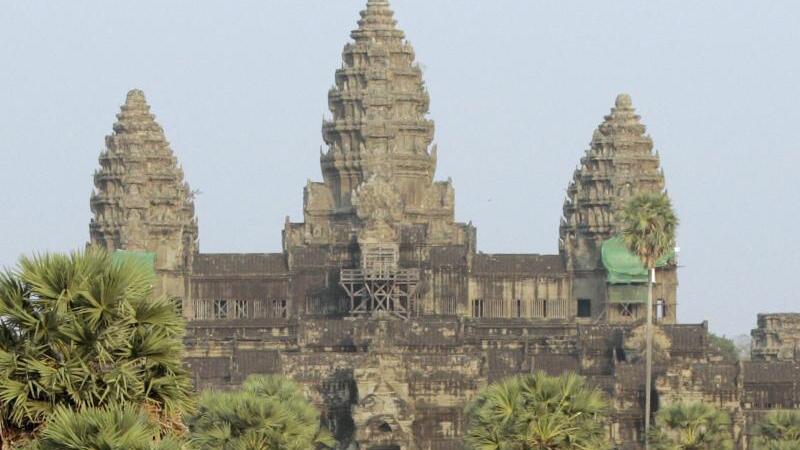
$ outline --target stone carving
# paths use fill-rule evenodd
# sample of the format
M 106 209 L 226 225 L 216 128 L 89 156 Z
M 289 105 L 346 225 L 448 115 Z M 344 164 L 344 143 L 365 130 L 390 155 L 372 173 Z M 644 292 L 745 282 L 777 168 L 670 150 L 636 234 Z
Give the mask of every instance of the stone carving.
M 393 226 L 402 217 L 403 211 L 402 199 L 389 182 L 382 176 L 374 175 L 360 185 L 353 197 L 353 202 L 357 215 L 364 225 L 359 238 L 359 243 L 391 243 L 396 242 L 398 238 L 397 233 Z
M 365 182 L 359 186 L 354 195 L 353 204 L 356 209 L 357 216 L 364 222 L 382 221 L 384 222 L 393 223 L 402 218 L 403 212 L 403 202 L 399 195 L 392 185 L 385 177 L 378 175 L 373 175 Z
M 639 362 L 644 360 L 646 344 L 646 332 L 644 325 L 640 325 L 630 330 L 632 331 L 627 335 L 623 346 L 625 350 L 626 359 L 632 362 Z M 661 327 L 655 326 L 653 329 L 653 354 L 654 360 L 658 363 L 662 363 L 669 358 L 670 349 L 672 344 L 669 338 Z
M 356 430 L 355 439 L 359 449 L 388 448 L 399 450 L 417 450 L 411 430 L 415 417 L 413 403 L 408 394 L 408 383 L 405 379 L 405 372 L 402 357 L 391 353 L 391 345 L 387 342 L 386 329 L 380 329 L 375 337 L 375 348 L 371 351 L 366 363 L 353 372 L 358 387 L 358 401 L 353 411 L 353 418 Z

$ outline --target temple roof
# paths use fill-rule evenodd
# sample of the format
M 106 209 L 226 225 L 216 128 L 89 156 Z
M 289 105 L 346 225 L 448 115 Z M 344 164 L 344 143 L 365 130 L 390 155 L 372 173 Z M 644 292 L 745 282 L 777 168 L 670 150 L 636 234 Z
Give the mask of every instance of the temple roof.
M 473 258 L 472 267 L 472 271 L 477 275 L 487 275 L 491 274 L 502 275 L 506 275 L 515 274 L 520 275 L 541 276 L 545 275 L 556 276 L 565 276 L 566 272 L 564 267 L 562 258 L 558 255 L 520 254 L 487 254 L 479 253 Z
M 258 274 L 262 275 L 281 274 L 288 272 L 285 255 L 281 253 L 211 254 L 200 253 L 194 258 L 193 265 L 193 273 L 196 275 L 211 275 L 215 276 L 226 275 Z

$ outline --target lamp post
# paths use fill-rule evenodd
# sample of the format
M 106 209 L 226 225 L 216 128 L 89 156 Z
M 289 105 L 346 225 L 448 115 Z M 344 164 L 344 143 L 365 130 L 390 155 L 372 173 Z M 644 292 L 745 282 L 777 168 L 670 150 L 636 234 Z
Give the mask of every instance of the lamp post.
M 655 268 L 648 268 L 648 291 L 646 319 L 645 331 L 646 337 L 646 370 L 645 393 L 645 450 L 649 450 L 649 439 L 652 395 L 652 352 L 653 330 L 653 286 L 655 282 Z

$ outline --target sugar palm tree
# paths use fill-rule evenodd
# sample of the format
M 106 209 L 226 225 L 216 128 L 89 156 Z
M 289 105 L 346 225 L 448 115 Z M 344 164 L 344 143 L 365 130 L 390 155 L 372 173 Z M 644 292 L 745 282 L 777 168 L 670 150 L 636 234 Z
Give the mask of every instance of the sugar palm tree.
M 181 362 L 184 323 L 171 300 L 152 296 L 153 271 L 134 261 L 115 262 L 107 251 L 93 248 L 69 255 L 47 254 L 31 258 L 22 258 L 16 270 L 0 273 L 0 433 L 5 446 L 36 431 L 59 406 L 79 410 L 111 404 L 129 403 L 146 408 L 166 428 L 181 427 L 180 414 L 192 405 L 190 380 Z
M 110 405 L 102 408 L 89 408 L 79 412 L 59 405 L 50 416 L 47 423 L 33 441 L 26 446 L 24 450 L 178 450 L 182 448 L 180 441 L 173 438 L 161 439 L 161 429 L 152 422 L 145 412 L 131 405 L 114 406 Z
M 654 450 L 733 450 L 733 443 L 731 433 L 731 422 L 727 413 L 707 404 L 697 402 L 695 403 L 682 403 L 674 404 L 660 410 L 656 417 L 655 425 L 648 436 L 648 441 Z
M 757 427 L 756 437 L 754 448 L 756 450 L 800 450 L 800 411 L 794 410 L 789 411 L 774 411 L 768 414 L 765 418 Z
M 320 427 L 320 415 L 316 408 L 307 400 L 298 386 L 288 379 L 278 376 L 250 376 L 240 390 L 228 392 L 206 392 L 201 397 L 196 415 L 189 420 L 191 442 L 197 450 L 307 450 L 322 447 L 333 447 L 336 443 L 331 434 Z
M 674 212 L 670 201 L 666 194 L 660 193 L 644 193 L 635 196 L 628 202 L 622 213 L 621 221 L 622 227 L 622 237 L 628 249 L 639 257 L 648 273 L 648 295 L 646 317 L 646 359 L 645 406 L 645 436 L 649 433 L 651 416 L 652 362 L 653 319 L 653 285 L 657 262 L 675 248 L 675 236 L 678 220 Z
M 588 386 L 582 377 L 572 374 L 556 377 L 539 373 L 534 375 L 524 375 L 510 378 L 493 384 L 482 390 L 466 409 L 467 427 L 465 437 L 466 448 L 470 450 L 549 450 L 572 449 L 604 449 L 608 447 L 605 427 L 606 399 L 602 392 Z

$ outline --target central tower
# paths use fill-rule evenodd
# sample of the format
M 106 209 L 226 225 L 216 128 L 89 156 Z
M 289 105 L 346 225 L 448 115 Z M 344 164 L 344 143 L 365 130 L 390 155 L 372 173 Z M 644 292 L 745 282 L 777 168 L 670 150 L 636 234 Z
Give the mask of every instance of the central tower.
M 334 118 L 323 123 L 323 138 L 329 149 L 321 158 L 322 170 L 326 185 L 333 189 L 335 208 L 346 213 L 352 206 L 352 195 L 362 182 L 374 176 L 382 177 L 394 184 L 402 201 L 410 207 L 420 206 L 425 198 L 426 189 L 432 182 L 436 164 L 435 149 L 431 149 L 434 133 L 434 123 L 426 117 L 429 110 L 429 97 L 424 85 L 421 70 L 415 62 L 414 49 L 404 40 L 405 34 L 398 29 L 388 2 L 384 0 L 371 0 L 361 15 L 358 29 L 350 33 L 353 41 L 344 47 L 342 68 L 336 70 L 335 85 L 329 92 L 329 108 Z
M 328 266 L 354 270 L 347 278 L 354 273 L 392 274 L 410 282 L 401 288 L 403 298 L 415 297 L 414 271 L 425 268 L 433 247 L 462 247 L 464 255 L 474 248 L 475 233 L 471 226 L 454 223 L 454 192 L 451 182 L 435 182 L 436 152 L 433 121 L 428 118 L 429 98 L 412 46 L 406 41 L 404 32 L 399 30 L 387 0 L 369 0 L 349 43 L 343 48 L 342 65 L 335 73 L 335 83 L 328 93 L 331 120 L 323 120 L 322 135 L 326 146 L 321 155 L 322 182 L 309 182 L 304 191 L 304 223 L 287 223 L 282 237 L 291 270 L 301 269 L 309 254 L 315 254 L 319 265 L 323 259 Z M 347 285 L 350 306 L 341 305 L 345 309 L 354 311 L 353 285 Z M 393 288 L 384 284 L 380 290 L 393 292 Z M 346 274 L 336 269 L 338 277 Z
M 351 34 L 352 41 L 344 47 L 342 67 L 336 71 L 335 84 L 328 93 L 331 120 L 323 120 L 322 135 L 327 148 L 321 155 L 322 182 L 309 182 L 304 191 L 304 223 L 286 225 L 283 248 L 288 251 L 295 246 L 321 245 L 350 246 L 365 234 L 400 242 L 403 233 L 417 234 L 416 242 L 434 245 L 465 243 L 464 229 L 454 224 L 454 191 L 450 182 L 433 182 L 436 165 L 436 148 L 433 144 L 434 122 L 428 118 L 429 98 L 412 46 L 406 41 L 404 32 L 397 28 L 394 14 L 386 0 L 369 0 L 356 29 Z

